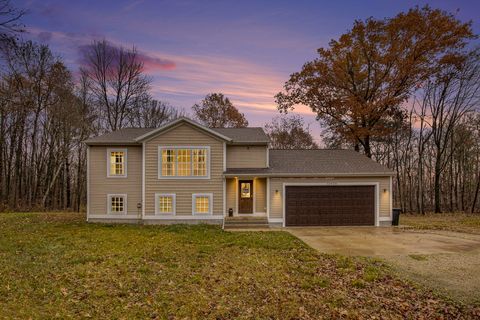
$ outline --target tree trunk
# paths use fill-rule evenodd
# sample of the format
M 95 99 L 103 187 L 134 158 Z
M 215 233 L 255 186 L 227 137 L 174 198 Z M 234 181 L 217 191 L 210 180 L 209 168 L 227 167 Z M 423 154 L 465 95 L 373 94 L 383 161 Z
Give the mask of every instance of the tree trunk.
M 473 213 L 475 212 L 476 203 L 477 203 L 478 196 L 480 189 L 480 169 L 479 172 L 478 176 L 475 190 L 474 194 L 474 198 L 472 204 L 470 212 Z
M 371 136 L 366 136 L 364 140 L 364 146 L 365 154 L 368 158 L 372 158 L 371 150 L 370 137 Z
M 60 164 L 55 172 L 50 183 L 47 188 L 42 199 L 42 205 L 45 209 L 46 205 L 46 202 L 52 188 L 62 168 L 62 167 Z
M 434 182 L 434 212 L 437 213 L 441 213 L 441 201 L 440 188 L 441 184 L 440 179 L 441 179 L 440 168 L 440 163 L 438 160 L 435 165 Z

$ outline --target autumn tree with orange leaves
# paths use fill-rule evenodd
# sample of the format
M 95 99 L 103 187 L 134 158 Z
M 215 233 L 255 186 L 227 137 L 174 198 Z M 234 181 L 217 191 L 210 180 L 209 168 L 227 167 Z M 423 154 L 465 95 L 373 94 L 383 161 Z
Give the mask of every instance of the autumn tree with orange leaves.
M 320 48 L 316 59 L 305 64 L 300 72 L 292 74 L 285 85 L 285 91 L 277 94 L 276 99 L 280 112 L 287 112 L 300 103 L 309 107 L 329 130 L 349 143 L 358 151 L 362 150 L 368 157 L 372 157 L 371 140 L 390 134 L 394 127 L 390 123 L 403 112 L 401 106 L 422 83 L 431 77 L 439 70 L 462 61 L 464 55 L 462 51 L 469 39 L 474 38 L 470 23 L 462 23 L 450 13 L 428 7 L 417 7 L 392 18 L 380 19 L 370 18 L 364 21 L 355 21 L 352 30 L 344 34 L 337 40 L 332 40 L 327 48 Z
M 192 108 L 197 119 L 208 127 L 217 128 L 223 128 L 230 127 L 239 128 L 248 126 L 248 122 L 243 113 L 240 113 L 239 111 L 227 97 L 220 93 L 213 93 L 207 95 L 200 104 L 195 104 Z

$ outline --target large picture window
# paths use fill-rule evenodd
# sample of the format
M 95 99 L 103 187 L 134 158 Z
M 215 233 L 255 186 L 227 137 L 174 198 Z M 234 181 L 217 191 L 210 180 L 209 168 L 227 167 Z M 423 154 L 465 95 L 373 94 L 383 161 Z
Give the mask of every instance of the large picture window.
M 209 147 L 159 147 L 159 178 L 209 178 Z
M 127 149 L 107 149 L 107 177 L 127 177 L 126 165 L 127 167 Z

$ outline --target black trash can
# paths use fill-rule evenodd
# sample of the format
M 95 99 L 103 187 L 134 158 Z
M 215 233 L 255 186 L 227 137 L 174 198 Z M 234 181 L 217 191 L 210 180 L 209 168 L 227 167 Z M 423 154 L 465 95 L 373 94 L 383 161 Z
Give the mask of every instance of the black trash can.
M 399 218 L 401 211 L 401 209 L 399 208 L 394 208 L 392 214 L 392 226 L 398 226 L 399 224 Z

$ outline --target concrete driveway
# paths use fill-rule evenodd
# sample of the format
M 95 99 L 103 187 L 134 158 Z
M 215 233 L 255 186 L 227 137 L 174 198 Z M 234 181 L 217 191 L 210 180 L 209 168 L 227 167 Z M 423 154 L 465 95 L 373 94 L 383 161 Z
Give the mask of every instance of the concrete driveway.
M 301 228 L 286 228 L 290 232 L 320 252 L 334 254 L 377 257 L 385 260 L 397 270 L 400 274 L 462 302 L 480 304 L 480 278 L 478 274 L 480 267 L 480 235 L 443 231 L 415 231 L 396 228 L 354 227 L 315 227 Z
M 465 252 L 480 248 L 480 236 L 458 233 L 437 231 L 433 232 L 426 232 L 410 231 L 398 228 L 380 227 L 292 227 L 286 229 L 291 233 L 299 238 L 312 247 L 322 252 L 336 254 L 366 256 L 388 256 L 422 254 L 451 253 Z

